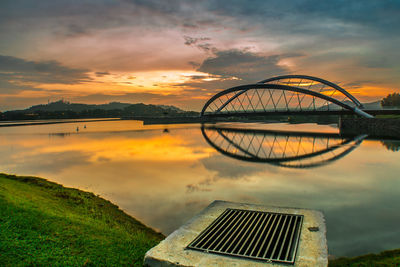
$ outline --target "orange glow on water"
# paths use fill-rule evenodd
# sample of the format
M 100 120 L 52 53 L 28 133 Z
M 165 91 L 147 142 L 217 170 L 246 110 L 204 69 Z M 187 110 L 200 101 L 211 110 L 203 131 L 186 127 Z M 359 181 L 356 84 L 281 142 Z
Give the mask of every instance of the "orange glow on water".
M 95 140 L 78 137 L 73 139 L 67 144 L 60 144 L 50 147 L 41 148 L 35 153 L 51 153 L 67 151 L 80 151 L 84 153 L 91 153 L 91 161 L 97 161 L 100 159 L 106 159 L 114 161 L 124 161 L 133 159 L 138 160 L 172 161 L 190 161 L 206 157 L 212 152 L 212 149 L 206 148 L 190 147 L 184 139 L 167 135 L 150 138 L 137 138 L 133 139 L 119 138 L 108 138 L 106 142 L 98 142 Z M 85 146 L 82 147 L 81 141 L 84 140 Z M 80 142 L 74 142 L 76 140 Z

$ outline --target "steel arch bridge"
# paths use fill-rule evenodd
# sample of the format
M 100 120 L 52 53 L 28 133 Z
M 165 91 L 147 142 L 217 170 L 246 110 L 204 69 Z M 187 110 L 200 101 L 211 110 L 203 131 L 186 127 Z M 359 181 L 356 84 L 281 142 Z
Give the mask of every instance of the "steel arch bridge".
M 218 93 L 209 99 L 204 106 L 201 112 L 201 117 L 221 117 L 225 116 L 229 117 L 236 116 L 240 117 L 245 116 L 272 115 L 312 114 L 317 115 L 323 114 L 327 115 L 340 114 L 344 114 L 350 112 L 366 118 L 374 117 L 362 110 L 362 104 L 351 94 L 341 87 L 331 82 L 315 77 L 303 75 L 285 75 L 267 79 L 254 84 L 243 85 L 227 89 Z
M 368 136 L 362 135 L 354 137 L 345 137 L 338 134 L 328 133 L 318 133 L 268 130 L 248 129 L 208 126 L 203 125 L 201 129 L 203 136 L 209 144 L 221 153 L 227 156 L 244 161 L 264 163 L 289 168 L 309 168 L 321 166 L 328 164 L 345 156 L 355 149 Z

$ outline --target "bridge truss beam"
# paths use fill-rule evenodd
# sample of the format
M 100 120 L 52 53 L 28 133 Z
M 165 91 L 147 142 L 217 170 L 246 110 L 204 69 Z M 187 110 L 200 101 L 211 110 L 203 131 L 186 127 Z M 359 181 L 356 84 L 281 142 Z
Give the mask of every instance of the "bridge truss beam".
M 244 85 L 227 89 L 218 93 L 208 100 L 201 112 L 201 116 L 205 117 L 210 116 L 245 116 L 252 115 L 287 114 L 315 113 L 332 114 L 339 111 L 347 110 L 366 118 L 372 118 L 373 116 L 361 110 L 359 105 L 353 101 L 354 105 L 351 105 L 345 101 L 341 101 L 320 91 L 311 90 L 306 88 L 296 87 L 282 84 L 260 83 Z M 334 88 L 333 95 L 337 88 Z M 350 95 L 346 92 L 345 96 Z

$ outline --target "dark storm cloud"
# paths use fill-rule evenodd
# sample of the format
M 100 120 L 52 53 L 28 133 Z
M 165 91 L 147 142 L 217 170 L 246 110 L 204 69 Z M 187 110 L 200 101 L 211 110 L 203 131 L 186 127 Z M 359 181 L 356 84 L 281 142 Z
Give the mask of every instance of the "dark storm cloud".
M 85 0 L 72 3 L 64 0 L 46 0 L 33 2 L 29 0 L 15 1 L 9 0 L 5 0 L 0 2 L 0 32 L 9 33 L 9 26 L 20 25 L 19 30 L 27 32 L 33 29 L 44 31 L 50 30 L 50 34 L 63 35 L 67 37 L 73 37 L 85 34 L 89 34 L 94 30 L 102 30 L 129 26 L 142 27 L 148 29 L 155 28 L 186 27 L 191 24 L 196 27 L 196 21 L 200 22 L 205 18 L 198 10 L 205 10 L 202 3 L 183 1 L 156 1 L 122 0 L 118 1 L 110 0 Z
M 263 32 L 275 34 L 279 36 L 286 36 L 299 34 L 303 35 L 331 37 L 339 38 L 343 36 L 347 38 L 360 38 L 365 39 L 392 34 L 397 34 L 397 30 L 400 25 L 400 2 L 395 0 L 383 1 L 370 0 L 360 1 L 337 0 L 333 1 L 307 0 L 296 0 L 285 3 L 279 0 L 255 0 L 250 3 L 245 0 L 218 0 L 187 2 L 189 1 L 170 1 L 152 0 L 150 1 L 127 1 L 135 6 L 150 10 L 159 16 L 163 16 L 171 18 L 180 18 L 180 27 L 192 29 L 200 29 L 218 25 L 227 29 L 235 28 L 240 31 L 245 31 L 257 27 Z M 169 22 L 176 23 L 175 19 Z M 232 24 L 233 20 L 237 24 Z
M 197 28 L 217 22 L 219 16 L 231 17 L 245 20 L 249 23 L 266 24 L 273 22 L 275 26 L 282 26 L 275 29 L 279 31 L 283 28 L 287 31 L 298 30 L 308 31 L 307 28 L 312 25 L 308 22 L 319 22 L 309 29 L 314 30 L 319 27 L 323 28 L 326 22 L 339 21 L 346 23 L 354 23 L 385 31 L 396 31 L 396 28 L 391 26 L 398 25 L 400 14 L 400 2 L 395 0 L 383 1 L 370 0 L 358 1 L 339 0 L 333 1 L 305 0 L 294 0 L 287 3 L 283 3 L 279 0 L 255 0 L 250 3 L 245 0 L 221 0 L 199 1 L 172 1 L 152 0 L 146 1 L 132 0 L 127 2 L 138 7 L 142 7 L 151 10 L 155 13 L 178 17 L 182 18 L 184 22 L 182 26 L 193 28 Z M 214 14 L 213 18 L 208 17 L 204 14 Z M 288 25 L 296 27 L 294 28 L 284 28 Z
M 273 55 L 267 56 L 251 52 L 246 49 L 231 49 L 229 50 L 215 51 L 198 66 L 193 64 L 197 71 L 203 72 L 209 74 L 207 77 L 196 75 L 191 76 L 189 81 L 175 85 L 178 87 L 183 87 L 192 88 L 192 90 L 186 90 L 187 94 L 194 95 L 204 95 L 207 93 L 216 93 L 218 90 L 230 88 L 239 85 L 249 83 L 255 83 L 265 78 L 287 73 L 290 71 L 284 67 L 279 65 L 279 60 L 292 57 L 298 57 L 302 54 L 291 53 L 279 55 Z M 211 80 L 202 80 L 205 78 L 211 78 Z
M 196 70 L 203 72 L 224 77 L 234 77 L 246 82 L 254 83 L 267 77 L 283 74 L 288 72 L 288 70 L 278 64 L 279 60 L 290 57 L 297 57 L 302 55 L 300 54 L 287 54 L 266 56 L 245 50 L 231 49 L 233 50 L 217 51 L 214 56 L 210 57 L 203 61 L 199 68 Z
M 219 24 L 231 28 L 238 25 L 225 24 L 223 18 L 232 18 L 241 23 L 241 27 L 247 24 L 247 28 L 256 25 L 267 25 L 267 29 L 284 35 L 295 32 L 307 32 L 307 33 L 328 35 L 332 33 L 323 30 L 336 28 L 343 30 L 343 25 L 332 22 L 340 22 L 347 24 L 357 24 L 383 34 L 389 32 L 396 32 L 400 22 L 400 2 L 395 0 L 381 1 L 372 0 L 356 1 L 341 0 L 331 1 L 307 0 L 294 0 L 284 4 L 279 0 L 256 0 L 251 2 L 240 0 L 185 1 L 181 0 L 168 1 L 158 0 L 136 0 L 114 1 L 104 0 L 100 1 L 88 0 L 72 4 L 68 1 L 6 1 L 0 3 L 0 22 L 8 23 L 10 20 L 33 17 L 38 19 L 74 17 L 74 21 L 64 25 L 66 30 L 72 34 L 85 32 L 88 27 L 98 28 L 103 27 L 112 27 L 130 24 L 134 22 L 149 25 L 154 24 L 161 25 L 160 21 L 191 29 L 206 27 Z M 125 17 L 129 13 L 137 16 Z M 60 19 L 59 23 L 66 22 Z M 172 25 L 163 25 L 167 27 Z
M 374 0 L 356 1 L 340 0 L 330 1 L 308 0 L 295 0 L 284 4 L 279 0 L 272 0 L 266 1 L 260 0 L 252 1 L 251 6 L 246 0 L 235 0 L 231 1 L 225 0 L 217 0 L 209 2 L 208 9 L 223 15 L 247 19 L 251 21 L 263 24 L 267 24 L 274 21 L 282 26 L 275 29 L 279 31 L 282 27 L 289 31 L 298 30 L 302 30 L 306 31 L 310 21 L 317 22 L 309 30 L 314 30 L 328 22 L 331 24 L 332 20 L 358 24 L 386 31 L 396 31 L 395 25 L 399 25 L 400 6 L 400 2 L 395 0 L 387 1 L 378 1 Z M 284 28 L 290 24 L 293 28 Z M 336 26 L 331 25 L 331 28 Z
M 36 83 L 50 83 L 73 84 L 91 80 L 87 73 L 89 70 L 70 68 L 62 65 L 56 61 L 30 61 L 10 56 L 4 56 L 0 55 L 0 82 L 11 84 L 9 82 Z
M 397 32 L 400 25 L 400 1 L 384 1 L 369 0 L 359 1 L 338 0 L 334 1 L 302 0 L 294 0 L 287 3 L 277 0 L 256 0 L 251 2 L 240 0 L 183 1 L 179 0 L 172 1 L 150 0 L 101 1 L 87 0 L 72 4 L 68 1 L 45 1 L 1 1 L 0 7 L 0 34 L 5 35 L 15 35 L 11 30 L 16 25 L 24 25 L 19 30 L 28 32 L 35 28 L 45 31 L 51 26 L 51 32 L 62 33 L 66 36 L 70 37 L 88 34 L 94 29 L 104 29 L 130 26 L 139 27 L 150 30 L 155 27 L 188 29 L 190 31 L 206 30 L 212 27 L 240 32 L 249 30 L 251 35 L 260 37 L 264 35 L 275 39 L 286 40 L 298 36 L 308 39 L 323 38 L 323 40 L 316 40 L 319 46 L 329 45 L 332 39 L 340 42 L 339 46 L 347 45 L 355 40 L 366 40 L 378 43 L 378 47 L 391 38 L 397 38 Z M 307 49 L 296 42 L 281 44 L 291 50 L 298 48 Z M 186 44 L 194 44 L 203 38 L 186 37 Z M 198 48 L 208 50 L 212 48 L 209 43 L 202 43 Z
M 105 26 L 116 22 L 114 21 L 105 20 L 111 17 L 108 15 L 116 11 L 114 8 L 120 6 L 119 1 L 99 0 L 85 0 L 71 3 L 71 1 L 55 0 L 32 1 L 28 0 L 17 1 L 9 0 L 2 0 L 0 6 L 2 7 L 0 10 L 0 22 L 7 22 L 11 20 L 25 18 L 34 18 L 39 19 L 58 18 L 58 22 L 62 22 L 64 18 L 69 17 L 82 15 L 93 16 L 99 20 L 103 19 L 104 23 L 97 26 Z M 77 20 L 76 22 L 65 26 L 69 26 L 72 32 L 81 31 L 81 26 Z

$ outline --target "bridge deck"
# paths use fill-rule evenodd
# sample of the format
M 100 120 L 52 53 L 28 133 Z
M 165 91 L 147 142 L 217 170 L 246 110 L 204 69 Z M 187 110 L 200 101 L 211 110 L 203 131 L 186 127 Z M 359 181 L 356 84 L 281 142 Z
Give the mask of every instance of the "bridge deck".
M 349 110 L 332 110 L 330 111 L 280 111 L 246 112 L 242 112 L 220 113 L 215 113 L 205 114 L 202 116 L 206 118 L 225 117 L 255 117 L 260 116 L 283 115 L 339 115 L 354 115 L 354 112 Z M 400 109 L 398 110 L 362 110 L 367 113 L 373 115 L 400 115 Z

